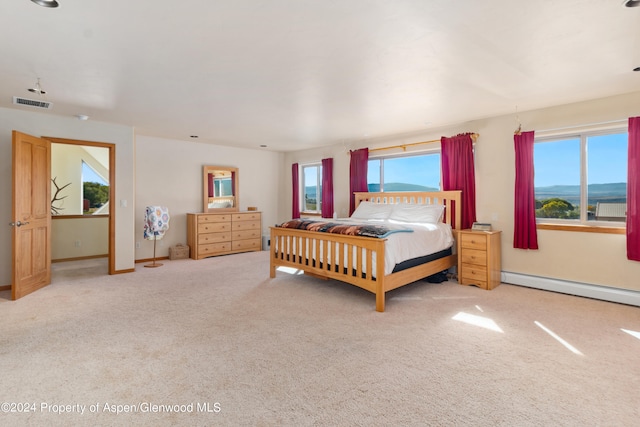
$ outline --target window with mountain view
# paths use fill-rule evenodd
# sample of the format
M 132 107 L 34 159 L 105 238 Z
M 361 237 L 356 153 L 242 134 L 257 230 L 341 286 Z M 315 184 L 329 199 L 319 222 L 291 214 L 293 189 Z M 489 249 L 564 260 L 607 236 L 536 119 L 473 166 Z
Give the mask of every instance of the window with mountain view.
M 321 213 L 322 176 L 322 164 L 302 165 L 302 184 L 303 194 L 301 211 L 307 213 Z
M 560 138 L 536 140 L 534 147 L 536 217 L 543 222 L 571 222 L 589 224 L 600 222 L 616 222 L 621 223 L 626 220 L 627 156 L 627 133 L 622 131 L 607 133 L 587 133 Z
M 368 162 L 368 174 L 367 181 L 369 192 L 375 192 L 384 191 L 388 192 L 401 191 L 439 191 L 441 187 L 440 158 L 440 152 L 435 152 L 426 154 L 370 158 Z

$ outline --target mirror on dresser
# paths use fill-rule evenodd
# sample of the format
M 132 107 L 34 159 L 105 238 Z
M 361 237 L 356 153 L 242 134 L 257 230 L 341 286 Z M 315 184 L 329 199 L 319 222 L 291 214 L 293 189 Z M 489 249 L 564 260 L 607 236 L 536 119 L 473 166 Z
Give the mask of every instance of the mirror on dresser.
M 203 168 L 203 213 L 212 212 L 237 212 L 239 209 L 239 175 L 238 168 L 230 167 L 205 165 Z

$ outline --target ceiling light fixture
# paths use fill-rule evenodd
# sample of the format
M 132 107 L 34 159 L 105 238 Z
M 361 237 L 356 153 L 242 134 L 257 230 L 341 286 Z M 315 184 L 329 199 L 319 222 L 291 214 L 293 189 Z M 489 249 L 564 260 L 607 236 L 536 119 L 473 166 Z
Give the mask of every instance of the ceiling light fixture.
M 627 7 L 636 7 L 640 6 L 640 0 L 625 0 L 623 4 Z
M 640 67 L 637 67 L 633 69 L 633 71 L 638 72 L 640 72 Z
M 30 0 L 34 3 L 41 6 L 49 8 L 55 8 L 59 7 L 59 3 L 55 0 Z
M 46 93 L 42 88 L 40 84 L 40 80 L 38 77 L 34 87 L 33 88 L 29 88 L 28 91 L 35 93 L 39 95 L 45 95 Z
M 89 117 L 90 116 L 86 115 L 79 114 L 75 116 L 78 120 L 83 121 L 85 121 L 89 119 Z

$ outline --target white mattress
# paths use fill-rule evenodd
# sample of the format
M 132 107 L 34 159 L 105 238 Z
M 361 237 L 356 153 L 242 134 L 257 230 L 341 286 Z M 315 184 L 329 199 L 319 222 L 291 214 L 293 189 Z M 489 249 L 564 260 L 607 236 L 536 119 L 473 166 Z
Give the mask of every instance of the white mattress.
M 429 223 L 409 223 L 390 220 L 371 220 L 367 221 L 359 219 L 346 219 L 332 219 L 331 222 L 350 224 L 374 223 L 387 226 L 392 229 L 399 228 L 411 228 L 414 232 L 397 232 L 390 234 L 386 237 L 387 242 L 385 246 L 385 275 L 391 274 L 396 264 L 415 258 L 430 255 L 449 248 L 453 245 L 454 241 L 451 226 L 444 223 L 433 224 Z M 372 261 L 373 267 L 372 271 L 376 272 L 376 261 L 375 256 Z

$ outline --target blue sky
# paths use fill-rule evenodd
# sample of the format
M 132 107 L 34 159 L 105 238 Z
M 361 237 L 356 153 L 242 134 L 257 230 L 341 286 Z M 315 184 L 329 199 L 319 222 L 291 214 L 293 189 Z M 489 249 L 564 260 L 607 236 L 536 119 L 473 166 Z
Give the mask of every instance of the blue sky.
M 534 151 L 535 179 L 535 187 L 541 187 L 555 185 L 580 185 L 580 138 L 573 138 L 556 142 L 535 143 Z M 627 133 L 610 135 L 588 137 L 588 184 L 596 184 L 626 182 L 627 178 Z
M 104 179 L 102 179 L 99 175 L 95 173 L 95 171 L 84 162 L 82 164 L 82 174 L 83 182 L 95 182 L 100 184 L 107 185 L 107 184 Z
M 384 172 L 385 182 L 390 183 L 410 183 L 439 188 L 440 179 L 440 154 L 436 155 L 429 155 L 395 158 L 386 158 L 384 164 L 385 167 Z M 368 172 L 368 182 L 374 182 L 378 183 L 380 179 L 379 167 L 369 167 Z

